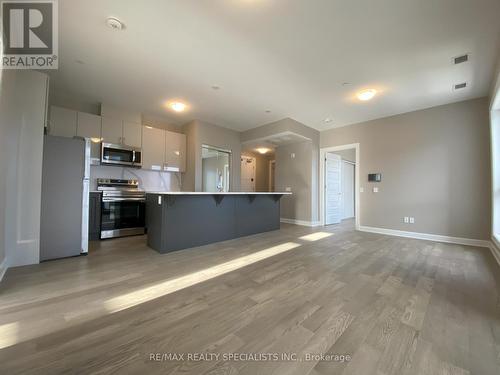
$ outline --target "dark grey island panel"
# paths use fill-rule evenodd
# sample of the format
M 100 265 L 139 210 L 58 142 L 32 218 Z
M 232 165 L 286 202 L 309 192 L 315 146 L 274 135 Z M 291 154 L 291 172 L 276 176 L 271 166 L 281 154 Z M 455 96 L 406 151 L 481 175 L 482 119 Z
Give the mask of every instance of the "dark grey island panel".
M 233 193 L 225 194 L 218 193 L 212 194 L 203 193 L 197 194 L 193 193 L 183 194 L 147 193 L 146 204 L 146 209 L 148 233 L 148 246 L 161 253 L 183 249 L 273 230 L 280 229 L 280 199 L 283 193 L 255 194 L 237 194 Z

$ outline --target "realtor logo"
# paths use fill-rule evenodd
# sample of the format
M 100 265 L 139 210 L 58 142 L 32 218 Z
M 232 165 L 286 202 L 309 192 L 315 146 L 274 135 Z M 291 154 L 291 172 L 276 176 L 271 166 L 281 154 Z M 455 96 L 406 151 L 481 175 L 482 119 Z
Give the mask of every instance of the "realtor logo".
M 2 69 L 58 69 L 57 8 L 57 2 L 48 0 L 42 1 L 10 1 L 1 1 L 2 39 Z

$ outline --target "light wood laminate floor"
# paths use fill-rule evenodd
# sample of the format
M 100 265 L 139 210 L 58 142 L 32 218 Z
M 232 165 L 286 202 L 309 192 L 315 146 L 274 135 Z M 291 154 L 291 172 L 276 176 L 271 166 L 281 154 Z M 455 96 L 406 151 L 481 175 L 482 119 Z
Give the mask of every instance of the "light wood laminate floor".
M 378 235 L 353 231 L 352 221 L 336 226 L 316 229 L 283 224 L 281 230 L 163 255 L 148 249 L 142 236 L 104 241 L 95 245 L 88 256 L 55 261 L 9 270 L 0 286 L 0 373 L 5 374 L 108 374 L 272 374 L 500 374 L 500 330 L 499 267 L 487 249 Z M 212 353 L 211 360 L 187 360 L 187 354 Z M 260 360 L 226 359 L 230 352 Z M 288 353 L 292 360 L 273 360 L 275 354 Z M 184 353 L 184 359 L 167 358 L 168 353 Z M 351 356 L 349 362 L 333 355 Z M 158 360 L 151 360 L 152 353 L 159 353 Z M 262 352 L 272 358 L 266 362 Z M 321 354 L 333 356 L 319 358 Z

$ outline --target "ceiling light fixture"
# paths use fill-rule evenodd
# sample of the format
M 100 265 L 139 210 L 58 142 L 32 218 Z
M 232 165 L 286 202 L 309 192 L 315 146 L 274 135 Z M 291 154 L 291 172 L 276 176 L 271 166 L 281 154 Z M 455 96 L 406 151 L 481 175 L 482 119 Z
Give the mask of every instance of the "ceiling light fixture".
M 182 112 L 186 109 L 187 105 L 185 103 L 179 102 L 173 102 L 169 104 L 170 108 L 176 112 Z
M 257 148 L 256 151 L 261 154 L 265 154 L 271 150 L 267 148 Z
M 115 17 L 108 17 L 106 20 L 106 25 L 111 28 L 117 30 L 122 30 L 126 27 L 125 26 L 122 21 Z
M 372 99 L 377 93 L 378 92 L 374 89 L 367 89 L 360 91 L 357 95 L 358 99 L 362 101 L 368 101 Z

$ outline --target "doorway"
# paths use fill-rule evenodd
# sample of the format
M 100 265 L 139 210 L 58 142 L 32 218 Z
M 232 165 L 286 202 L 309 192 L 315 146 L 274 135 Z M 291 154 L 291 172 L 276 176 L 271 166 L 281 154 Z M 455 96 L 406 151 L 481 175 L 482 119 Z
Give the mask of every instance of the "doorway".
M 359 229 L 359 208 L 360 204 L 359 195 L 359 144 L 351 144 L 320 149 L 320 187 L 320 221 L 322 225 L 338 224 L 344 220 L 354 219 L 356 228 Z
M 255 172 L 256 160 L 254 157 L 242 156 L 241 159 L 241 191 L 246 192 L 255 192 Z
M 274 160 L 270 160 L 269 163 L 269 190 L 270 192 L 274 192 L 275 190 L 275 173 L 276 161 Z
M 202 192 L 228 192 L 230 189 L 230 169 L 231 151 L 227 150 L 223 150 L 218 148 L 206 145 L 202 145 Z

